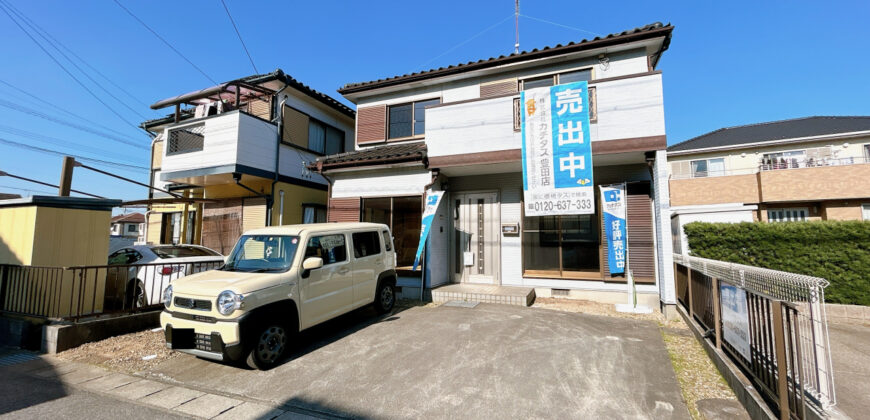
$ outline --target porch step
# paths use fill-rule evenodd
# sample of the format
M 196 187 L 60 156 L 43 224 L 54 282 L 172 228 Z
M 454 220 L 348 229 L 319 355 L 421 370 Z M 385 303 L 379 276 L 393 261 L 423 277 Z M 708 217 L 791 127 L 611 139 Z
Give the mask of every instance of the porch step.
M 432 289 L 432 300 L 436 303 L 442 303 L 450 301 L 473 301 L 487 303 L 494 303 L 525 306 L 531 306 L 535 299 L 534 288 L 467 284 L 451 284 Z

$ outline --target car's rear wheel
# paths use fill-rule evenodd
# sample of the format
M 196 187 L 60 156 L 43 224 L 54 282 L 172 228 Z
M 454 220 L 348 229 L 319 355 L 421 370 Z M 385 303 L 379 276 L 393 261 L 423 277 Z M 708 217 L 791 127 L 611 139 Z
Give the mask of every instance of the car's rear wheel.
M 281 360 L 289 345 L 290 333 L 288 329 L 283 325 L 271 323 L 267 323 L 266 326 L 262 327 L 259 333 L 255 338 L 250 352 L 246 361 L 248 366 L 254 369 L 265 370 L 272 368 Z
M 148 306 L 148 299 L 143 286 L 141 282 L 135 281 L 129 284 L 127 288 L 127 295 L 126 299 L 127 303 L 126 308 L 140 308 Z
M 395 290 L 393 285 L 387 281 L 380 282 L 380 284 L 376 292 L 374 307 L 378 313 L 383 314 L 392 310 L 395 304 Z

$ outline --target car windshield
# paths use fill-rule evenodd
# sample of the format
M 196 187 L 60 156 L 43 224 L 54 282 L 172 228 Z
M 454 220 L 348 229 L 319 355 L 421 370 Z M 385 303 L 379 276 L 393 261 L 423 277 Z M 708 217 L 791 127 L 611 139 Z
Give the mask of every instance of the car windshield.
M 206 248 L 179 246 L 161 246 L 159 247 L 151 247 L 152 252 L 160 258 L 165 259 L 172 258 L 195 257 L 220 256 L 220 254 Z
M 274 272 L 285 271 L 290 268 L 299 243 L 299 236 L 267 235 L 244 235 L 239 240 L 229 256 L 222 270 L 229 271 L 260 272 Z

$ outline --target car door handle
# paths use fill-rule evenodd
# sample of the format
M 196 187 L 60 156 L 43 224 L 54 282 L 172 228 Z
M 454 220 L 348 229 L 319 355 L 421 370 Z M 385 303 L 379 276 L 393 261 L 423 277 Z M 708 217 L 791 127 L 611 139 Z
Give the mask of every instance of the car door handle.
M 338 273 L 343 275 L 348 273 L 351 270 L 347 268 L 342 268 L 338 270 Z

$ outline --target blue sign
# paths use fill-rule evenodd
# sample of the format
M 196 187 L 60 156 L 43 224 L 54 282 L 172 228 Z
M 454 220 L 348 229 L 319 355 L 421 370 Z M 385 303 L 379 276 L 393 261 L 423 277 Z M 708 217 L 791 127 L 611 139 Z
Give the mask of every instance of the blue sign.
M 413 264 L 412 271 L 416 271 L 420 261 L 426 240 L 428 237 L 434 217 L 441 199 L 444 195 L 444 191 L 427 191 L 426 203 L 422 218 L 421 233 L 415 260 Z
M 589 126 L 588 82 L 582 81 L 560 85 L 532 89 L 521 92 L 523 148 L 522 146 L 524 193 L 527 216 L 590 214 L 595 213 L 591 141 Z
M 624 274 L 626 269 L 628 258 L 628 251 L 626 225 L 625 183 L 606 186 L 601 185 L 602 206 L 604 218 L 604 227 L 607 241 L 608 265 L 610 274 Z

